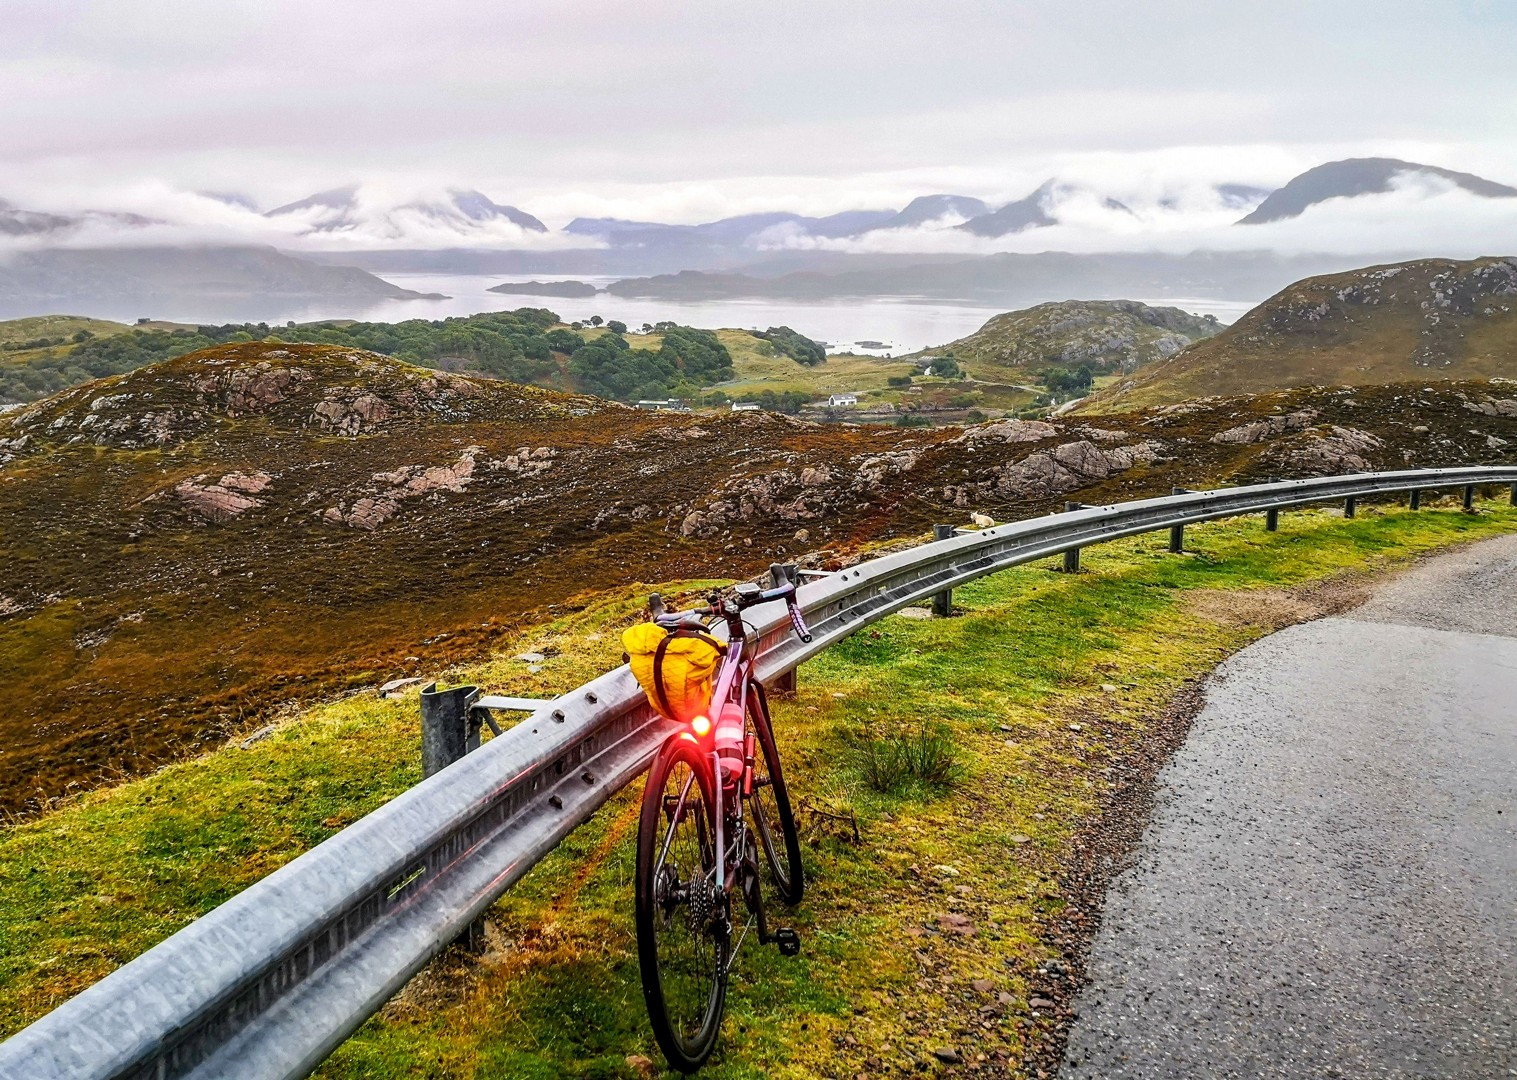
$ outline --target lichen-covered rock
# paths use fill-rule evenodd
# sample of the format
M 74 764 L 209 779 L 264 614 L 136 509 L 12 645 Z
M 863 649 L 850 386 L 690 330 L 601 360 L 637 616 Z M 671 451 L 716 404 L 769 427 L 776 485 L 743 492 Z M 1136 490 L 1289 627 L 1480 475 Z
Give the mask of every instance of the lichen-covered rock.
M 984 442 L 1017 443 L 1034 442 L 1057 436 L 1061 429 L 1056 425 L 1044 421 L 1008 419 L 975 425 L 966 429 L 961 435 L 956 437 L 952 442 L 974 444 Z
M 1303 430 L 1311 425 L 1320 414 L 1315 409 L 1303 409 L 1288 414 L 1271 416 L 1223 430 L 1213 435 L 1209 441 L 1216 444 L 1249 445 L 1290 432 Z
M 1311 431 L 1279 443 L 1271 449 L 1271 458 L 1280 465 L 1282 472 L 1310 475 L 1326 475 L 1372 471 L 1376 468 L 1372 456 L 1386 446 L 1383 440 L 1360 429 L 1334 425 L 1325 431 Z
M 209 521 L 219 523 L 228 521 L 250 510 L 263 505 L 263 501 L 254 496 L 268 488 L 272 480 L 269 474 L 259 471 L 250 474 L 238 471 L 229 473 L 213 483 L 205 483 L 205 476 L 180 482 L 172 490 L 180 501 L 199 516 Z

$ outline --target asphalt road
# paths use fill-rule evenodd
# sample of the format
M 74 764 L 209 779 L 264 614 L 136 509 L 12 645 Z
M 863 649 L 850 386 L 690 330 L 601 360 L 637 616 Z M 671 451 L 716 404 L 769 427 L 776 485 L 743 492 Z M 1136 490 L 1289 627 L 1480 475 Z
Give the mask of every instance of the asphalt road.
M 1060 1076 L 1064 1078 L 1485 1078 L 1517 1076 L 1517 537 L 1504 537 L 1436 558 L 1381 586 L 1367 604 L 1348 615 L 1293 627 L 1253 644 L 1217 670 L 1188 741 L 1162 773 L 1156 811 L 1132 868 L 1119 877 L 1108 899 Z

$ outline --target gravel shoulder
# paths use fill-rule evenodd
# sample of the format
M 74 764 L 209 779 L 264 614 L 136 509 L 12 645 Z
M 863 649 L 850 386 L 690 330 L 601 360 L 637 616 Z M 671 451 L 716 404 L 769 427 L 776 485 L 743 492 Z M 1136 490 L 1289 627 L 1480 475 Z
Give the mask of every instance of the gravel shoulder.
M 1440 555 L 1374 587 L 1366 604 L 1351 613 L 1290 627 L 1247 648 L 1222 665 L 1204 687 L 1204 703 L 1186 742 L 1160 774 L 1155 813 L 1132 866 L 1114 882 L 1092 951 L 1061 1073 L 1065 1077 L 1456 1077 L 1517 1075 L 1517 658 L 1517 537 L 1504 537 Z

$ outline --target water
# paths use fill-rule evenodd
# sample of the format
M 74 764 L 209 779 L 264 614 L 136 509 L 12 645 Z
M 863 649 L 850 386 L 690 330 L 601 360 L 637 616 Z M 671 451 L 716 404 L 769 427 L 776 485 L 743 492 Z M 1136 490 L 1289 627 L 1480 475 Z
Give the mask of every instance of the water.
M 73 313 L 133 321 L 133 315 L 184 323 L 268 322 L 272 325 L 333 319 L 392 322 L 415 318 L 434 319 L 527 307 L 546 307 L 567 321 L 587 320 L 594 315 L 625 322 L 631 329 L 665 320 L 703 328 L 761 329 L 783 325 L 827 344 L 830 352 L 848 351 L 873 355 L 893 355 L 933 347 L 967 336 L 1008 307 L 911 297 L 854 298 L 808 302 L 755 299 L 714 300 L 686 302 L 620 297 L 604 292 L 585 299 L 490 293 L 488 289 L 506 279 L 499 275 L 385 274 L 386 280 L 413 291 L 446 295 L 443 300 L 408 300 L 336 298 L 303 302 L 266 298 L 166 299 L 145 312 L 141 303 L 127 309 L 78 310 Z M 1231 322 L 1253 305 L 1250 301 L 1155 298 L 1143 302 L 1175 306 Z M 537 280 L 580 280 L 602 288 L 617 278 L 587 276 L 541 277 Z M 860 346 L 864 341 L 880 343 L 877 347 Z

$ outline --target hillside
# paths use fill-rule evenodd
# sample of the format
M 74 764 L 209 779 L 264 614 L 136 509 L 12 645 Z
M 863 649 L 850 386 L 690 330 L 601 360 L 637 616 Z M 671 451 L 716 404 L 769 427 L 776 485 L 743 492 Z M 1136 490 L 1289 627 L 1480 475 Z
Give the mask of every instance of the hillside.
M 1129 373 L 1148 363 L 1170 356 L 1192 342 L 1215 335 L 1223 328 L 1215 317 L 1194 315 L 1172 307 L 1154 307 L 1134 301 L 1059 301 L 998 315 L 973 334 L 928 352 L 952 354 L 969 367 L 976 378 L 1027 379 L 1031 373 L 1053 366 L 1072 367 L 1089 366 L 1095 374 Z
M 1517 258 L 1485 258 L 1470 261 L 1422 260 L 1311 278 L 1295 283 L 1253 309 L 1226 330 L 1103 390 L 1081 408 L 1089 412 L 1175 402 L 1206 395 L 1252 393 L 1309 385 L 1364 385 L 1409 380 L 1517 377 Z
M 588 595 L 650 581 L 749 576 L 780 556 L 825 563 L 865 545 L 981 511 L 1004 519 L 1047 512 L 1069 497 L 1102 502 L 1239 477 L 1507 459 L 1517 445 L 1517 391 L 1493 398 L 1488 386 L 1461 384 L 1372 392 L 1304 391 L 1252 399 L 1222 399 L 1092 423 L 1012 421 L 933 431 L 822 426 L 761 412 L 698 417 L 647 413 L 603 401 L 423 369 L 373 354 L 329 345 L 245 343 L 214 348 L 67 391 L 0 417 L 0 663 L 9 675 L 0 742 L 0 807 L 16 812 L 108 778 L 138 773 L 255 727 L 283 707 L 481 655 L 515 627 L 575 609 Z

